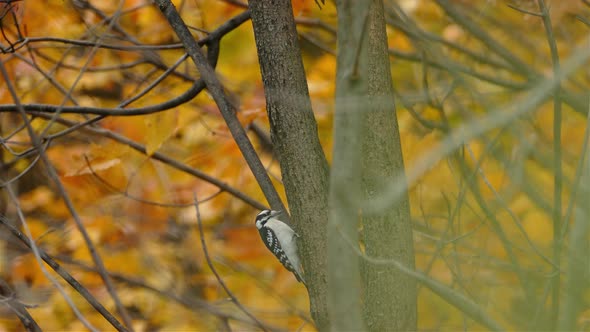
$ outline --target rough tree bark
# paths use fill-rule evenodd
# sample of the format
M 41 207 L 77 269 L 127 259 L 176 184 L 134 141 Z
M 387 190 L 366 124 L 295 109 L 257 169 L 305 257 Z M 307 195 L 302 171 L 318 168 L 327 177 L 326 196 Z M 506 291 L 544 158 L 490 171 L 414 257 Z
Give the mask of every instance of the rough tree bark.
M 368 70 L 364 73 L 368 82 L 368 92 L 370 102 L 365 106 L 366 114 L 362 132 L 362 181 L 364 201 L 369 202 L 383 193 L 385 184 L 396 178 L 403 178 L 404 166 L 394 101 L 383 6 L 382 0 L 373 0 L 369 11 L 368 30 Z M 372 331 L 412 331 L 417 329 L 416 300 L 417 295 L 415 279 L 399 271 L 392 265 L 364 263 L 363 268 L 364 298 L 364 316 L 367 327 Z M 403 195 L 401 199 L 376 214 L 363 214 L 362 218 L 365 252 L 368 256 L 381 259 L 393 259 L 411 269 L 415 268 L 411 220 L 407 195 Z
M 274 150 L 279 161 L 292 219 L 295 223 L 296 230 L 301 235 L 300 248 L 310 300 L 311 314 L 319 330 L 325 330 L 329 324 L 328 319 L 326 298 L 327 284 L 326 241 L 328 166 L 317 133 L 317 125 L 312 111 L 296 28 L 290 0 L 250 0 L 249 4 L 265 91 L 268 114 L 271 126 L 271 136 Z
M 357 255 L 352 247 L 358 244 L 357 224 L 359 220 L 360 202 L 380 193 L 380 182 L 404 172 L 394 107 L 382 3 L 378 1 L 366 2 L 338 1 L 339 31 L 339 45 L 335 128 L 334 165 L 331 176 L 329 241 L 331 247 L 326 249 L 328 167 L 317 136 L 317 126 L 312 112 L 290 0 L 250 0 L 249 3 L 264 84 L 274 150 L 280 163 L 291 214 L 302 237 L 301 248 L 310 298 L 312 315 L 319 330 L 363 330 L 365 323 L 373 330 L 416 329 L 416 297 L 415 283 L 391 267 L 367 265 L 365 276 L 365 312 L 361 311 L 361 283 Z M 393 258 L 413 269 L 413 256 L 411 230 L 407 198 L 375 215 L 363 216 L 367 254 L 381 258 Z M 327 264 L 326 251 L 330 256 L 329 270 Z

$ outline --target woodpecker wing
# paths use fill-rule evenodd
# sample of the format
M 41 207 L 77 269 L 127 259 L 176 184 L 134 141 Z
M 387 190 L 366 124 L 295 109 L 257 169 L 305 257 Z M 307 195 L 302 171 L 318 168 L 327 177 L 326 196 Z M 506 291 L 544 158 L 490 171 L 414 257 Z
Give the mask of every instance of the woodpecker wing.
M 293 265 L 289 259 L 289 258 L 282 248 L 278 238 L 274 231 L 267 227 L 263 227 L 259 230 L 263 241 L 266 246 L 277 258 L 284 267 L 288 270 L 294 274 L 299 282 L 304 282 L 302 278 L 299 274 L 297 269 Z

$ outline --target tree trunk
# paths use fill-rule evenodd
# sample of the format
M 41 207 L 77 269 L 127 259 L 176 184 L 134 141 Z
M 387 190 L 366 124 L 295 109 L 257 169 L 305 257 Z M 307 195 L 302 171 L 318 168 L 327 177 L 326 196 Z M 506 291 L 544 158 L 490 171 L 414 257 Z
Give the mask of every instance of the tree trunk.
M 295 227 L 300 236 L 300 248 L 310 300 L 311 314 L 319 330 L 324 330 L 328 327 L 326 261 L 327 245 L 326 235 L 327 211 L 328 165 L 317 135 L 317 126 L 312 109 L 290 0 L 250 0 L 249 3 L 265 91 L 268 115 L 270 120 L 273 147 L 279 161 L 292 219 L 296 222 Z
M 380 184 L 404 172 L 396 120 L 383 14 L 382 2 L 338 1 L 339 30 L 334 153 L 334 167 L 331 175 L 329 240 L 326 236 L 328 167 L 317 136 L 317 127 L 311 108 L 291 6 L 289 0 L 249 0 L 250 7 L 266 96 L 274 149 L 280 163 L 291 214 L 301 235 L 301 250 L 310 298 L 312 315 L 319 330 L 362 330 L 364 326 L 361 304 L 361 284 L 357 251 L 360 202 L 380 194 Z M 416 330 L 416 289 L 413 280 L 402 275 L 391 267 L 367 265 L 365 271 L 365 303 L 364 320 L 372 330 Z M 413 269 L 413 251 L 408 203 L 406 199 L 375 215 L 363 216 L 367 254 L 374 257 L 395 259 Z M 330 255 L 329 272 L 326 263 L 326 253 Z
M 365 74 L 368 70 L 368 50 L 367 25 L 370 1 L 341 0 L 336 2 L 338 15 L 338 42 L 336 86 L 336 110 L 334 118 L 334 143 L 333 162 L 330 181 L 328 236 L 328 301 L 332 331 L 355 331 L 364 330 L 364 323 L 362 319 L 359 260 L 358 228 L 360 205 L 362 200 L 361 185 L 362 132 L 365 115 L 364 108 L 368 101 L 368 82 Z
M 397 178 L 403 178 L 404 167 L 394 101 L 382 0 L 374 0 L 371 5 L 368 24 L 368 70 L 363 73 L 367 74 L 369 102 L 365 107 L 366 113 L 362 138 L 362 181 L 364 200 L 368 202 L 382 194 L 385 184 Z M 411 331 L 417 329 L 416 300 L 417 295 L 415 279 L 399 271 L 392 265 L 364 263 L 363 267 L 364 299 L 364 311 L 365 323 L 370 331 Z M 414 258 L 411 220 L 407 195 L 403 195 L 401 199 L 377 213 L 363 214 L 362 219 L 365 248 L 365 252 L 369 257 L 395 260 L 414 270 Z

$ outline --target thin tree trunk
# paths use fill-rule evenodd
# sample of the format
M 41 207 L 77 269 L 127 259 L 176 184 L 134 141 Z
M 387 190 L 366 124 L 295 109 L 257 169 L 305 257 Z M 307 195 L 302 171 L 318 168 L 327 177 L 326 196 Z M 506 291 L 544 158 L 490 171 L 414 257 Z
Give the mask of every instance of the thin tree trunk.
M 382 0 L 373 0 L 370 9 L 368 25 L 368 68 L 367 73 L 369 102 L 365 107 L 366 113 L 362 138 L 362 181 L 364 200 L 370 203 L 372 198 L 379 197 L 385 189 L 383 185 L 396 178 L 403 178 L 404 167 L 394 101 Z M 364 298 L 364 311 L 365 323 L 370 331 L 410 331 L 417 329 L 416 302 L 416 282 L 412 277 L 399 271 L 392 265 L 381 264 L 377 265 L 366 262 L 363 266 Z M 393 259 L 411 269 L 414 269 L 414 257 L 411 220 L 407 195 L 404 195 L 398 202 L 394 202 L 387 208 L 372 214 L 363 214 L 362 219 L 365 248 L 365 253 L 370 257 L 382 259 Z
M 364 323 L 362 318 L 359 261 L 358 252 L 358 228 L 360 205 L 362 200 L 361 187 L 361 156 L 362 144 L 361 138 L 365 114 L 364 108 L 368 101 L 368 82 L 365 74 L 368 70 L 367 48 L 368 44 L 367 32 L 368 10 L 370 2 L 351 0 L 336 1 L 338 16 L 338 42 L 336 96 L 336 111 L 334 119 L 334 141 L 333 164 L 331 174 L 329 202 L 330 209 L 328 227 L 328 290 L 331 327 L 333 331 L 364 331 Z
M 271 136 L 274 150 L 279 161 L 292 219 L 296 222 L 295 227 L 300 236 L 300 248 L 310 300 L 311 314 L 319 330 L 326 330 L 328 326 L 326 261 L 327 245 L 326 234 L 327 212 L 328 166 L 317 135 L 317 125 L 312 111 L 291 4 L 290 0 L 250 0 L 249 3 L 265 91 L 268 114 L 271 126 Z

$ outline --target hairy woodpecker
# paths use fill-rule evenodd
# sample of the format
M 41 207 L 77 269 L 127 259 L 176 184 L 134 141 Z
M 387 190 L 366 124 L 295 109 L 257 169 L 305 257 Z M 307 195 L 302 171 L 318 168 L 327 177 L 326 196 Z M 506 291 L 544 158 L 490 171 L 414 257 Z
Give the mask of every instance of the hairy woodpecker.
M 285 268 L 293 273 L 299 282 L 305 283 L 302 274 L 301 265 L 297 250 L 297 245 L 296 241 L 298 236 L 292 228 L 282 221 L 276 218 L 282 212 L 270 210 L 264 210 L 256 216 L 256 226 L 265 245 L 278 259 Z

